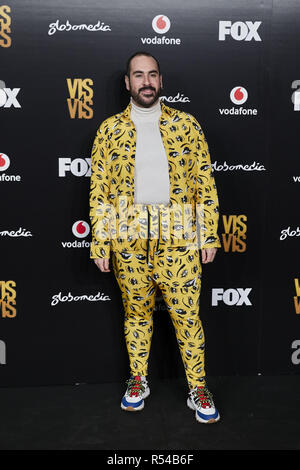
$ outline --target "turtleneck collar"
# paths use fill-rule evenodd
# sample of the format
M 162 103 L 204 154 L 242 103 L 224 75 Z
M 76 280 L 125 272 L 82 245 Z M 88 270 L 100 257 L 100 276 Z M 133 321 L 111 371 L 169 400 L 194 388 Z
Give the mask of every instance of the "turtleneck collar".
M 160 100 L 159 100 L 152 106 L 148 108 L 137 106 L 133 101 L 131 97 L 131 115 L 138 118 L 151 118 L 151 117 L 155 118 L 161 114 L 161 107 Z

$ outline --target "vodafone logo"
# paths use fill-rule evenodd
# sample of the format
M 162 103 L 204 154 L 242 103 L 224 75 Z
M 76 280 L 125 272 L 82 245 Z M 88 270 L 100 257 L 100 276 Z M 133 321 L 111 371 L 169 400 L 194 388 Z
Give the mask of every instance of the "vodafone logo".
M 166 37 L 164 34 L 168 32 L 171 26 L 171 22 L 169 18 L 165 15 L 159 14 L 154 17 L 152 21 L 152 28 L 159 36 L 141 38 L 141 42 L 144 44 L 159 45 L 181 45 L 181 38 L 174 38 Z
M 155 16 L 152 22 L 152 27 L 156 33 L 161 34 L 163 34 L 167 32 L 170 28 L 171 23 L 168 17 L 163 15 L 159 15 Z
M 6 154 L 2 153 L 0 153 L 0 182 L 10 182 L 15 181 L 20 182 L 21 180 L 21 176 L 19 175 L 8 175 L 3 172 L 9 168 L 10 164 L 10 159 Z
M 10 160 L 8 156 L 2 153 L 0 153 L 0 171 L 5 171 L 10 165 Z
M 240 86 L 233 88 L 230 93 L 230 97 L 231 101 L 235 104 L 242 104 L 246 102 L 248 98 L 248 93 L 246 89 Z
M 82 239 L 86 237 L 90 232 L 90 227 L 88 223 L 83 220 L 79 220 L 72 224 L 72 232 L 75 237 L 78 238 Z M 62 241 L 61 243 L 63 248 L 89 248 L 90 246 L 90 242 L 83 240 L 81 241 L 75 240 L 73 241 Z
M 82 238 L 86 237 L 89 233 L 90 232 L 90 228 L 88 224 L 85 221 L 81 220 L 76 222 L 75 222 L 72 227 L 72 231 L 74 235 L 78 238 Z
M 230 92 L 229 94 L 231 102 L 239 107 L 234 106 L 230 108 L 219 108 L 219 113 L 222 115 L 227 115 L 234 116 L 239 115 L 246 116 L 244 115 L 251 116 L 257 116 L 257 109 L 244 108 L 242 105 L 248 100 L 248 93 L 247 89 L 242 86 L 235 86 Z

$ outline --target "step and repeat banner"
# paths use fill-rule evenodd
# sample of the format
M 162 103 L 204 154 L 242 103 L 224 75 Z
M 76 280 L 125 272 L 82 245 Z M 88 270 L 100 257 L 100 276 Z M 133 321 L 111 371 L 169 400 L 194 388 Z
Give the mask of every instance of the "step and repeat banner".
M 67 1 L 9 0 L 0 3 L 0 181 L 1 207 L 0 232 L 0 386 L 52 384 L 97 383 L 124 380 L 128 375 L 128 360 L 123 334 L 123 309 L 119 289 L 112 271 L 102 274 L 88 256 L 91 237 L 89 213 L 90 154 L 97 128 L 103 120 L 125 108 L 129 99 L 123 82 L 127 57 L 140 50 L 151 52 L 159 60 L 164 81 L 163 98 L 166 104 L 193 114 L 201 124 L 209 145 L 220 202 L 219 234 L 222 244 L 213 263 L 203 267 L 200 311 L 205 330 L 207 373 L 211 375 L 296 374 L 300 373 L 300 341 L 299 200 L 300 170 L 299 157 L 300 73 L 298 59 L 300 40 L 300 3 L 295 0 L 186 0 L 167 0 L 147 2 L 132 0 L 71 0 Z M 150 375 L 160 378 L 184 376 L 174 331 L 162 298 L 157 295 L 154 319 L 154 333 L 150 362 Z

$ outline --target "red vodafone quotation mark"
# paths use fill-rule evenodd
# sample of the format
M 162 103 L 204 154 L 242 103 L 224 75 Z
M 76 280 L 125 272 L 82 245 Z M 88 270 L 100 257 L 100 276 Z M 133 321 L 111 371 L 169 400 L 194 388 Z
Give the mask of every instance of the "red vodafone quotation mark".
M 10 160 L 8 156 L 2 153 L 0 153 L 0 171 L 4 171 L 5 170 L 9 167 L 10 163 Z
M 154 17 L 152 21 L 152 27 L 156 33 L 163 34 L 167 32 L 170 28 L 171 23 L 168 17 L 164 15 L 158 15 Z
M 72 227 L 72 231 L 75 236 L 79 238 L 83 238 L 87 236 L 90 231 L 90 227 L 89 226 L 85 221 L 81 220 L 75 222 Z
M 242 100 L 244 96 L 243 91 L 242 93 L 240 86 L 234 93 L 234 95 L 235 99 L 240 101 L 241 100 Z
M 81 235 L 85 233 L 86 232 L 86 228 L 84 226 L 82 222 L 79 222 L 76 228 L 77 232 Z
M 246 102 L 248 98 L 248 94 L 247 90 L 243 87 L 241 86 L 237 86 L 232 89 L 230 93 L 230 98 L 232 102 L 239 105 L 240 104 L 242 104 Z
M 163 18 L 163 16 L 160 16 L 156 23 L 156 26 L 160 29 L 164 29 L 166 27 L 166 23 Z
M 2 155 L 4 154 L 0 154 L 0 167 L 3 167 L 4 166 L 6 162 Z

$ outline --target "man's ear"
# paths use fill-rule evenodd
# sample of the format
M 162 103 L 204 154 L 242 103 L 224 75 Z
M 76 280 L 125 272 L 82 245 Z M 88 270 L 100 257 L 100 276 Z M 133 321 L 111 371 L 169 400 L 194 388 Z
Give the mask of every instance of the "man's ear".
M 163 88 L 163 84 L 162 75 L 160 75 L 160 82 L 161 90 Z
M 125 75 L 125 82 L 126 88 L 129 92 L 130 88 L 130 84 L 129 79 L 127 75 Z

